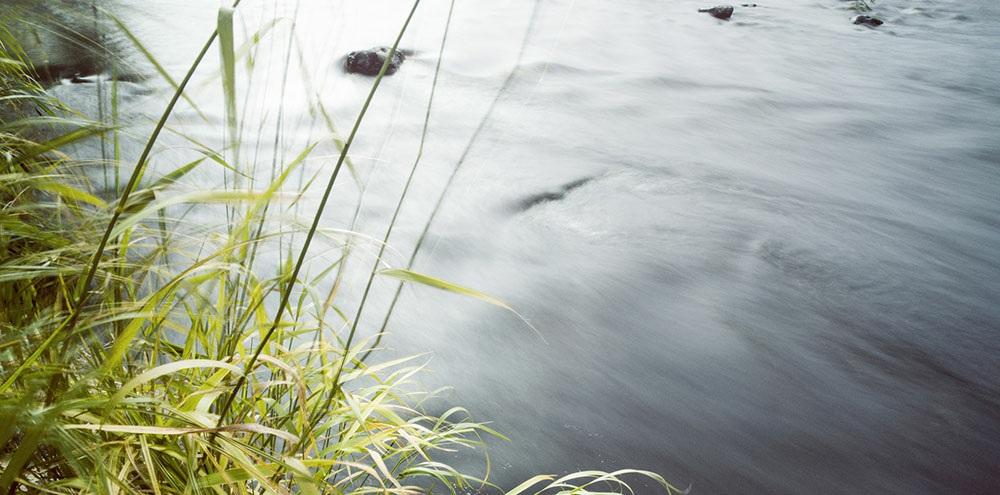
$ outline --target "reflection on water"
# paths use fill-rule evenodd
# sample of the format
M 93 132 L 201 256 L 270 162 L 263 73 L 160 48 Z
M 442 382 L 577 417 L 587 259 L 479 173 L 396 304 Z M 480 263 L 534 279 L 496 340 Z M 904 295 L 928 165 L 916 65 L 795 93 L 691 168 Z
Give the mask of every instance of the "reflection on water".
M 513 440 L 492 446 L 495 480 L 504 485 L 535 472 L 627 467 L 651 468 L 698 493 L 988 493 L 1000 490 L 1000 340 L 1000 61 L 997 57 L 1000 5 L 995 0 L 879 1 L 876 12 L 887 24 L 875 30 L 850 24 L 848 2 L 780 0 L 736 12 L 729 23 L 696 12 L 700 2 L 566 0 L 491 2 L 459 1 L 424 163 L 393 240 L 395 265 L 404 261 L 455 163 L 495 102 L 457 177 L 416 268 L 498 295 L 513 304 L 546 336 L 544 344 L 513 316 L 479 303 L 415 287 L 405 290 L 387 344 L 397 353 L 435 352 L 426 386 L 454 385 L 449 401 L 466 405 Z M 261 46 L 244 118 L 272 128 L 282 107 L 280 140 L 269 133 L 246 147 L 292 149 L 325 133 L 309 110 L 314 95 L 344 129 L 352 121 L 371 80 L 341 73 L 336 64 L 350 50 L 388 43 L 405 13 L 401 1 L 365 2 L 248 3 L 241 7 L 249 27 L 264 19 L 282 18 Z M 358 228 L 380 236 L 415 152 L 447 1 L 425 4 L 404 44 L 414 52 L 397 75 L 386 80 L 358 141 L 354 159 L 367 188 Z M 214 12 L 199 2 L 174 0 L 157 9 L 118 6 L 171 71 L 181 72 L 214 22 Z M 221 102 L 215 99 L 207 126 L 190 110 L 174 123 L 208 142 L 220 139 Z M 358 187 L 345 181 L 324 221 L 330 228 L 350 225 Z M 299 37 L 287 90 L 279 95 L 292 22 Z M 139 125 L 161 105 L 160 93 L 130 110 Z M 394 284 L 383 281 L 370 314 L 383 310 Z M 218 89 L 210 82 L 196 88 L 193 96 L 210 103 Z M 202 188 L 223 182 L 210 168 L 194 179 Z M 91 90 L 64 85 L 55 90 L 70 95 Z M 158 157 L 167 163 L 176 151 L 165 147 Z M 371 254 L 355 265 L 362 278 Z

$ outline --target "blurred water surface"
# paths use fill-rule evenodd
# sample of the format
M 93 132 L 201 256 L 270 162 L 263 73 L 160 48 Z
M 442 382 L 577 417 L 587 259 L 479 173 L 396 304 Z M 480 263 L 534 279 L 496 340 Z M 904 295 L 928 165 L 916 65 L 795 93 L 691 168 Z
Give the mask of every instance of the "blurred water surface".
M 433 353 L 425 386 L 453 385 L 446 402 L 464 404 L 513 441 L 491 443 L 494 480 L 506 486 L 537 472 L 634 467 L 652 469 L 696 493 L 996 493 L 1000 490 L 1000 50 L 1000 4 L 994 0 L 880 0 L 874 13 L 887 23 L 877 30 L 851 25 L 850 2 L 777 0 L 738 10 L 729 23 L 698 13 L 699 1 L 621 0 L 458 1 L 432 116 L 426 155 L 392 241 L 391 264 L 402 265 L 458 159 L 469 150 L 415 268 L 498 296 L 516 306 L 542 333 L 544 342 L 513 315 L 481 303 L 422 288 L 405 289 L 385 343 L 394 354 Z M 403 1 L 245 1 L 238 18 L 248 33 L 278 18 L 255 53 L 254 78 L 241 86 L 243 121 L 249 130 L 243 159 L 276 155 L 289 161 L 305 143 L 328 136 L 312 108 L 321 100 L 343 133 L 349 129 L 372 80 L 342 73 L 341 58 L 347 51 L 390 43 L 409 6 Z M 448 6 L 444 0 L 425 0 L 402 44 L 413 53 L 398 74 L 385 80 L 352 155 L 366 189 L 357 229 L 380 238 L 413 160 Z M 180 76 L 215 23 L 213 2 L 173 0 L 114 7 L 172 73 Z M 221 140 L 223 109 L 210 63 L 192 93 L 211 122 L 183 109 L 171 124 L 208 143 Z M 129 102 L 125 117 L 140 127 L 161 109 L 168 87 L 153 75 L 148 82 L 123 91 Z M 323 221 L 326 228 L 350 227 L 359 187 L 344 179 Z M 395 284 L 381 279 L 362 328 L 376 332 Z M 221 169 L 205 168 L 191 178 L 199 188 L 223 184 Z M 374 252 L 361 250 L 348 283 L 361 284 Z M 86 101 L 94 87 L 64 84 L 53 91 Z M 184 152 L 182 139 L 166 137 L 158 161 Z M 333 166 L 333 152 L 310 161 L 309 173 Z M 315 205 L 320 188 L 314 187 L 301 211 Z M 127 50 L 123 55 L 141 67 L 143 57 Z

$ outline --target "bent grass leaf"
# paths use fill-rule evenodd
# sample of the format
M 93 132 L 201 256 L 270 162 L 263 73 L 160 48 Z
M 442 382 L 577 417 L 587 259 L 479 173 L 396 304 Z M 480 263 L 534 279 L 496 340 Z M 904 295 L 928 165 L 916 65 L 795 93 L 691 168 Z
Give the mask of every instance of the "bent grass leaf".
M 506 492 L 505 495 L 519 495 L 535 485 L 544 482 L 551 481 L 555 478 L 550 475 L 537 475 L 525 481 L 511 490 Z
M 203 368 L 219 368 L 228 370 L 239 375 L 243 373 L 242 369 L 229 363 L 217 360 L 199 359 L 188 359 L 174 362 L 159 366 L 142 373 L 130 380 L 111 398 L 106 407 L 107 409 L 111 409 L 115 405 L 128 393 L 134 389 L 157 378 L 179 372 L 183 370 Z
M 79 128 L 44 142 L 29 147 L 17 158 L 23 162 L 36 158 L 45 153 L 56 150 L 64 146 L 95 136 L 102 134 L 111 128 L 92 123 L 82 123 L 67 121 L 69 124 L 83 125 Z
M 403 269 L 387 269 L 377 272 L 382 275 L 406 281 L 417 283 L 449 292 L 473 298 L 504 309 L 511 312 L 527 326 L 547 345 L 547 342 L 539 331 L 523 316 L 507 303 L 495 297 L 470 288 L 437 278 L 409 270 Z
M 175 169 L 159 178 L 151 187 L 151 189 L 159 189 L 175 183 L 181 178 L 187 174 L 203 162 L 205 158 L 199 158 Z
M 99 198 L 87 192 L 69 185 L 65 183 L 53 181 L 44 181 L 36 184 L 38 189 L 56 194 L 64 198 L 89 204 L 101 208 L 106 208 L 108 204 Z
M 449 292 L 465 296 L 474 298 L 487 303 L 514 312 L 513 308 L 503 301 L 497 298 L 475 290 L 448 281 L 405 269 L 386 269 L 379 272 L 380 275 L 417 283 Z
M 0 66 L 19 67 L 27 67 L 23 62 L 16 60 L 4 57 L 0 57 Z
M 214 428 L 180 427 L 170 427 L 135 425 L 105 424 L 69 424 L 62 427 L 67 430 L 85 430 L 98 432 L 119 433 L 126 434 L 175 436 L 223 432 L 239 432 L 263 434 L 275 436 L 289 442 L 298 442 L 298 437 L 290 433 L 258 424 L 237 424 Z
M 198 191 L 170 197 L 153 203 L 116 224 L 111 232 L 112 237 L 116 237 L 145 220 L 152 217 L 159 211 L 169 207 L 187 203 L 205 204 L 216 203 L 225 203 L 249 201 L 255 201 L 261 198 L 261 193 L 249 191 Z

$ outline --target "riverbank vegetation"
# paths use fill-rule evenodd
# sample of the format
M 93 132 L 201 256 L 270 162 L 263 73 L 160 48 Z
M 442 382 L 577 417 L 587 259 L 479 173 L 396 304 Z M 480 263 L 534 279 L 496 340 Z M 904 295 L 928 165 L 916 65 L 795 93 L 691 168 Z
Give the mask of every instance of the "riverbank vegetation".
M 185 76 L 171 81 L 162 116 L 142 139 L 142 151 L 130 159 L 122 153 L 126 127 L 118 119 L 117 81 L 102 75 L 108 103 L 97 117 L 80 114 L 46 92 L 37 67 L 23 49 L 12 19 L 5 19 L 0 37 L 0 397 L 0 493 L 133 493 L 156 494 L 229 493 L 394 493 L 500 491 L 488 482 L 489 466 L 479 473 L 461 473 L 439 459 L 473 454 L 484 436 L 502 436 L 458 407 L 430 415 L 420 406 L 428 398 L 407 386 L 422 367 L 415 358 L 375 362 L 374 339 L 357 336 L 361 310 L 338 306 L 338 294 L 352 289 L 367 295 L 367 287 L 346 287 L 341 276 L 353 244 L 372 236 L 320 229 L 320 218 L 334 182 L 350 164 L 350 147 L 365 110 L 344 138 L 331 125 L 329 143 L 338 150 L 327 176 L 308 181 L 328 186 L 313 216 L 275 229 L 273 219 L 302 196 L 288 191 L 289 181 L 320 143 L 307 146 L 263 175 L 244 168 L 234 150 L 244 126 L 238 121 L 235 68 L 241 52 L 233 33 L 233 9 L 221 9 L 218 26 Z M 189 82 L 206 58 L 221 53 L 221 82 L 225 93 L 227 149 L 208 149 L 195 161 L 174 164 L 154 178 L 145 176 L 157 142 Z M 628 491 L 624 477 L 640 474 L 671 492 L 675 489 L 654 473 L 626 470 L 534 477 L 506 493 L 590 493 Z M 221 167 L 232 175 L 227 190 L 171 192 L 171 186 L 201 166 Z M 403 269 L 385 270 L 375 262 L 368 279 L 386 275 L 503 304 L 477 292 Z M 212 230 L 200 230 L 184 217 L 193 208 L 213 209 L 225 220 Z M 341 254 L 322 266 L 306 265 L 313 241 L 337 246 Z M 277 249 L 281 260 L 273 274 L 258 267 L 262 250 Z M 100 160 L 82 159 L 77 150 L 100 141 Z M 383 73 L 373 80 L 368 102 L 374 98 Z M 266 184 L 250 183 L 247 177 L 270 176 Z

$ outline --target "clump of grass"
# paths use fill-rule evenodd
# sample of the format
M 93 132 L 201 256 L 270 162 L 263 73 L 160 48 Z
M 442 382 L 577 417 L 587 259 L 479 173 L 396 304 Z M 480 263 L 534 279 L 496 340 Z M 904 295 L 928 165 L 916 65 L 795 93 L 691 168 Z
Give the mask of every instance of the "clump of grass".
M 276 163 L 269 182 L 257 188 L 236 179 L 247 176 L 236 154 L 244 127 L 239 122 L 233 9 L 221 9 L 219 25 L 183 79 L 169 82 L 174 92 L 128 177 L 110 184 L 91 185 L 82 162 L 64 150 L 98 136 L 117 133 L 118 123 L 82 119 L 46 94 L 13 32 L 0 32 L 0 320 L 0 492 L 188 494 L 199 493 L 415 493 L 493 489 L 484 475 L 463 474 L 437 459 L 441 453 L 474 449 L 484 435 L 501 436 L 460 408 L 429 416 L 419 408 L 426 395 L 403 391 L 422 366 L 413 358 L 369 363 L 370 340 L 357 336 L 360 307 L 353 318 L 333 304 L 337 283 L 326 292 L 318 281 L 340 271 L 350 249 L 343 241 L 344 257 L 303 271 L 323 210 L 365 114 L 363 109 L 347 138 L 329 137 L 340 153 L 312 222 L 299 229 L 268 231 L 272 206 L 284 200 L 289 178 L 307 162 L 319 143 L 311 144 L 286 163 Z M 226 101 L 225 149 L 205 151 L 205 158 L 178 165 L 157 179 L 145 179 L 151 152 L 193 74 L 214 45 L 220 45 Z M 628 490 L 624 475 L 651 477 L 669 492 L 675 489 L 653 472 L 585 472 L 558 478 L 538 475 L 507 493 L 590 493 Z M 221 166 L 233 179 L 225 191 L 169 192 L 170 186 L 206 163 Z M 181 205 L 224 209 L 226 222 L 190 241 Z M 270 275 L 256 269 L 257 253 L 296 233 L 303 240 Z M 386 274 L 500 303 L 477 292 L 424 275 L 397 269 Z M 126 170 L 117 150 L 98 165 Z M 382 74 L 375 79 L 364 108 L 375 96 Z M 95 190 L 115 191 L 111 200 L 100 199 Z

